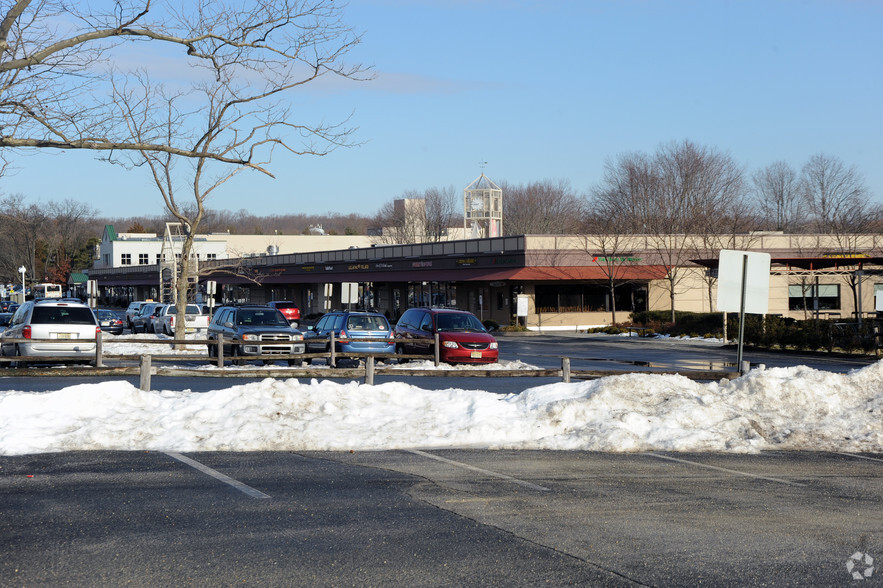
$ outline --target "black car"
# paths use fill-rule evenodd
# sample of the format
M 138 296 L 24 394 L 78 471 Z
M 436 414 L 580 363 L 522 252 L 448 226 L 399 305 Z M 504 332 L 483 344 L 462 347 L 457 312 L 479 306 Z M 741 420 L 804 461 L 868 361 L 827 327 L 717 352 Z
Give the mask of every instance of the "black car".
M 95 313 L 102 331 L 105 332 L 116 335 L 120 335 L 123 333 L 124 323 L 122 319 L 113 311 L 104 309 L 97 309 Z
M 225 357 L 231 356 L 237 364 L 242 365 L 248 356 L 304 354 L 305 348 L 302 332 L 291 326 L 284 315 L 278 310 L 269 306 L 251 305 L 226 306 L 216 309 L 214 316 L 208 327 L 207 339 L 214 341 L 223 336 Z M 218 344 L 208 344 L 209 357 L 217 357 Z M 288 359 L 289 365 L 302 365 L 303 359 Z M 263 363 L 273 363 L 273 359 L 263 359 Z

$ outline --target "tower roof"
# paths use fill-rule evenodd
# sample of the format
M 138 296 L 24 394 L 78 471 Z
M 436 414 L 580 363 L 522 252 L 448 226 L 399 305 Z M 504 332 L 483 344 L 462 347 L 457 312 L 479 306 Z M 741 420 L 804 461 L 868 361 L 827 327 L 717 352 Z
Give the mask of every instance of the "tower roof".
M 468 186 L 464 190 L 487 190 L 485 189 L 501 190 L 498 186 L 486 176 L 483 173 Z

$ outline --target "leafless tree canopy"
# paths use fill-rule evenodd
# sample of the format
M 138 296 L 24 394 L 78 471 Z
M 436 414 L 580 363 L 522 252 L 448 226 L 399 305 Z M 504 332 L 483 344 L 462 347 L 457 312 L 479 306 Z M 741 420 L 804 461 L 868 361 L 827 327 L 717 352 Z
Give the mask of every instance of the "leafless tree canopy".
M 601 220 L 606 223 L 605 233 L 640 234 L 648 236 L 656 257 L 656 264 L 665 268 L 671 304 L 671 319 L 674 323 L 675 300 L 682 277 L 681 268 L 698 247 L 714 247 L 708 239 L 703 237 L 723 235 L 738 230 L 746 208 L 742 168 L 728 155 L 711 148 L 687 141 L 662 144 L 654 154 L 630 153 L 608 161 L 603 182 L 594 190 L 590 206 L 597 214 L 595 227 L 601 226 Z M 690 235 L 690 240 L 679 235 Z
M 575 192 L 567 179 L 558 181 L 546 180 L 533 182 L 522 185 L 516 185 L 503 182 L 499 185 L 503 194 L 503 230 L 506 235 L 537 234 L 569 234 L 581 232 L 584 221 L 583 201 Z
M 331 0 L 265 0 L 248 4 L 222 0 L 198 0 L 177 5 L 159 0 L 124 0 L 106 5 L 108 9 L 56 0 L 6 0 L 0 24 L 0 148 L 71 148 L 101 150 L 109 158 L 131 151 L 165 153 L 193 159 L 208 159 L 261 169 L 269 159 L 268 150 L 279 146 L 298 153 L 322 153 L 347 142 L 350 130 L 337 125 L 295 123 L 266 101 L 328 74 L 359 78 L 364 68 L 344 65 L 343 58 L 359 38 L 339 20 L 341 8 Z M 165 71 L 169 66 L 147 69 L 151 61 L 166 59 L 176 71 Z M 132 60 L 146 65 L 136 70 L 125 65 Z M 204 114 L 212 111 L 213 124 Z M 202 91 L 202 101 L 192 93 Z
M 445 188 L 432 187 L 422 192 L 414 190 L 407 191 L 399 198 L 383 204 L 374 219 L 375 228 L 383 231 L 376 237 L 380 243 L 390 244 L 397 243 L 436 242 L 447 239 L 449 228 L 457 224 L 456 199 L 456 189 L 452 186 Z
M 800 179 L 797 173 L 791 165 L 783 161 L 777 161 L 764 168 L 757 171 L 752 176 L 754 191 L 754 199 L 758 206 L 759 220 L 762 224 L 758 229 L 764 229 L 791 232 L 800 228 L 803 223 L 802 188 Z

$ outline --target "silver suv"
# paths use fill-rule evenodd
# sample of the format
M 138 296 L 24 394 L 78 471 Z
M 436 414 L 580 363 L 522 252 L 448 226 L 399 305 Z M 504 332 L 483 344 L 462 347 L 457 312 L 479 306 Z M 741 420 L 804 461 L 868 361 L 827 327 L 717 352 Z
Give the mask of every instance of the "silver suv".
M 100 326 L 91 308 L 84 303 L 42 299 L 26 302 L 20 306 L 13 316 L 8 328 L 0 334 L 0 353 L 4 356 L 24 356 L 54 358 L 71 358 L 65 361 L 95 364 L 96 337 L 100 330 Z M 27 366 L 26 362 L 0 362 L 0 365 L 15 367 L 22 365 Z M 11 341 L 17 339 L 26 341 Z M 36 340 L 50 340 L 45 342 Z

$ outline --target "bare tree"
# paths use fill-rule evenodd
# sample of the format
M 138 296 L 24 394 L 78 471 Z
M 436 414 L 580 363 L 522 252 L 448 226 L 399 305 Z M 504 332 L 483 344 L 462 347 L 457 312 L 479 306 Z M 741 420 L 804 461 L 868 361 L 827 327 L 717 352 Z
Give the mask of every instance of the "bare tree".
M 624 154 L 606 164 L 604 180 L 594 194 L 593 207 L 597 206 L 612 218 L 623 219 L 616 222 L 625 231 L 646 234 L 657 265 L 663 266 L 670 301 L 671 321 L 675 322 L 675 302 L 686 262 L 697 250 L 697 234 L 701 231 L 713 232 L 721 227 L 730 205 L 741 198 L 743 189 L 743 171 L 730 156 L 686 140 L 661 145 L 653 156 L 640 153 Z
M 47 208 L 48 212 L 47 227 L 43 236 L 46 242 L 46 253 L 43 272 L 49 281 L 66 284 L 72 271 L 77 268 L 73 267 L 73 259 L 76 253 L 95 235 L 91 233 L 91 221 L 94 217 L 95 211 L 89 204 L 77 202 L 69 198 L 61 202 L 50 202 Z
M 511 185 L 505 182 L 499 184 L 503 194 L 503 204 L 504 234 L 509 235 L 534 234 L 571 234 L 580 232 L 584 218 L 581 198 L 575 194 L 568 180 L 546 180 L 534 182 L 524 185 Z
M 754 192 L 754 198 L 759 210 L 760 220 L 768 224 L 770 229 L 791 233 L 803 227 L 803 215 L 802 200 L 803 190 L 798 173 L 785 161 L 776 161 L 768 166 L 755 172 L 752 177 Z
M 17 283 L 20 278 L 18 268 L 24 266 L 31 281 L 39 281 L 43 278 L 42 268 L 37 261 L 37 248 L 49 219 L 45 207 L 35 204 L 27 204 L 23 195 L 14 195 L 0 200 L 0 228 L 0 276 L 6 283 Z
M 373 222 L 381 231 L 377 238 L 380 243 L 389 244 L 401 244 L 442 241 L 448 239 L 448 230 L 452 225 L 456 216 L 456 189 L 452 186 L 445 188 L 430 188 L 421 193 L 415 190 L 406 191 L 401 198 L 395 199 L 382 205 Z
M 803 196 L 814 230 L 819 233 L 841 233 L 852 227 L 859 227 L 867 222 L 867 214 L 869 193 L 861 175 L 855 166 L 848 166 L 838 158 L 822 154 L 818 154 L 811 157 L 802 170 L 802 180 Z
M 200 0 L 177 7 L 152 0 L 122 0 L 104 13 L 90 6 L 81 12 L 76 5 L 57 0 L 15 0 L 0 23 L 0 82 L 4 91 L 0 103 L 0 124 L 4 127 L 0 148 L 68 148 L 101 150 L 107 160 L 125 165 L 147 166 L 170 213 L 185 230 L 176 298 L 186 302 L 193 239 L 204 217 L 206 198 L 241 170 L 252 169 L 271 175 L 268 166 L 276 149 L 299 155 L 325 155 L 337 147 L 350 145 L 352 129 L 338 123 L 294 121 L 284 97 L 293 90 L 329 75 L 350 79 L 364 79 L 366 68 L 346 65 L 343 59 L 360 40 L 341 20 L 342 6 L 332 0 L 267 0 L 250 4 L 219 0 Z M 190 66 L 184 83 L 160 68 L 126 71 L 123 45 L 130 41 L 145 41 L 139 47 L 140 61 L 164 45 L 181 47 L 178 59 Z
M 288 144 L 267 136 L 258 142 L 259 133 L 275 126 L 279 119 L 270 119 L 263 127 L 239 128 L 241 142 L 234 149 L 206 148 L 182 111 L 173 112 L 174 131 L 187 131 L 169 134 L 164 118 L 156 122 L 154 108 L 168 102 L 164 93 L 142 95 L 143 102 L 127 102 L 124 107 L 112 96 L 121 90 L 109 86 L 109 80 L 125 76 L 126 49 L 137 45 L 139 62 L 149 62 L 149 55 L 164 56 L 163 46 L 180 47 L 175 59 L 208 72 L 205 77 L 187 73 L 196 86 L 213 79 L 232 88 L 234 80 L 240 83 L 237 89 L 258 88 L 236 96 L 237 105 L 246 105 L 332 73 L 348 77 L 359 76 L 361 67 L 345 68 L 340 59 L 360 40 L 340 20 L 341 8 L 331 0 L 268 0 L 248 6 L 230 1 L 198 0 L 181 8 L 155 0 L 120 0 L 103 11 L 95 5 L 79 5 L 61 0 L 15 0 L 8 3 L 0 25 L 0 123 L 3 129 L 0 148 L 49 148 L 98 150 L 108 154 L 154 152 L 195 159 L 205 159 L 262 169 L 257 147 Z M 286 121 L 286 126 L 306 138 L 320 137 L 335 143 L 347 136 L 338 126 L 305 126 Z M 141 117 L 138 137 L 132 135 L 131 123 Z M 309 146 L 304 152 L 323 151 Z
M 456 189 L 452 185 L 445 188 L 439 188 L 435 187 L 427 189 L 424 193 L 425 211 L 425 241 L 430 242 L 438 242 L 448 239 L 448 229 L 454 226 L 454 222 L 457 215 L 456 204 Z

